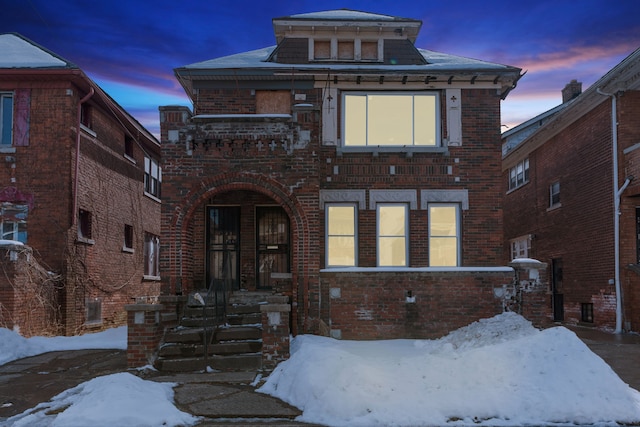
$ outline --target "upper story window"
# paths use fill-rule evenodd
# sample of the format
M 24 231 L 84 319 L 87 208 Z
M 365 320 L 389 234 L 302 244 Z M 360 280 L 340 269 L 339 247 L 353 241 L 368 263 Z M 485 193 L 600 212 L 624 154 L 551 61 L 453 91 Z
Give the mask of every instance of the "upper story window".
M 343 96 L 343 146 L 348 147 L 363 147 L 367 148 L 382 147 L 436 147 L 440 145 L 440 118 L 439 97 L 437 92 L 346 92 Z
M 512 190 L 521 186 L 525 184 L 529 181 L 529 158 L 523 160 L 509 170 L 509 190 Z
M 354 61 L 377 62 L 381 60 L 382 54 L 382 45 L 383 41 L 374 40 L 348 39 L 341 40 L 336 38 L 327 40 L 319 39 L 309 39 L 311 49 L 309 51 L 311 54 L 309 60 L 316 61 Z
M 355 202 L 354 204 L 328 204 L 325 206 L 326 212 L 326 262 L 327 267 L 346 266 L 356 266 L 356 253 L 357 235 L 356 214 L 357 210 Z
M 8 146 L 12 145 L 13 114 L 13 93 L 0 93 L 0 145 L 4 146 Z
M 133 252 L 133 248 L 134 234 L 133 226 L 125 223 L 124 228 L 124 236 L 123 251 L 128 252 Z
M 378 266 L 404 267 L 408 265 L 408 206 L 405 204 L 377 204 L 377 237 L 378 259 Z
M 124 151 L 124 155 L 131 160 L 134 160 L 134 141 L 132 137 L 128 135 L 125 135 L 124 140 L 125 149 Z
M 80 121 L 81 125 L 88 129 L 92 129 L 93 128 L 92 123 L 92 113 L 91 108 L 87 103 L 83 103 L 82 105 L 81 103 Z
M 145 163 L 144 186 L 144 191 L 149 194 L 160 199 L 161 195 L 161 169 L 157 161 L 145 156 Z
M 559 205 L 560 205 L 560 184 L 559 182 L 555 182 L 550 185 L 549 190 L 550 198 L 550 202 L 549 206 L 551 207 L 555 207 Z

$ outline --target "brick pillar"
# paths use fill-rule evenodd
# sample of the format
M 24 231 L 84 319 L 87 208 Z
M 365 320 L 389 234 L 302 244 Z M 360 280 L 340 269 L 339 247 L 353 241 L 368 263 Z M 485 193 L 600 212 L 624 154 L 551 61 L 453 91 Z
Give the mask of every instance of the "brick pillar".
M 161 321 L 161 312 L 165 307 L 161 304 L 130 304 L 124 306 L 127 312 L 128 328 L 127 361 L 129 367 L 131 368 L 144 366 L 152 363 L 158 348 L 163 332 L 163 325 Z
M 518 296 L 520 307 L 520 313 L 535 325 L 544 327 L 552 323 L 553 319 L 551 307 L 551 297 L 547 277 L 547 264 L 533 259 L 524 258 L 526 259 L 515 259 L 507 265 L 514 268 L 516 281 L 516 292 Z
M 266 371 L 272 371 L 277 365 L 280 362 L 288 359 L 290 354 L 290 317 L 291 307 L 288 296 L 275 295 L 267 297 L 267 303 L 260 306 L 262 317 L 262 368 Z

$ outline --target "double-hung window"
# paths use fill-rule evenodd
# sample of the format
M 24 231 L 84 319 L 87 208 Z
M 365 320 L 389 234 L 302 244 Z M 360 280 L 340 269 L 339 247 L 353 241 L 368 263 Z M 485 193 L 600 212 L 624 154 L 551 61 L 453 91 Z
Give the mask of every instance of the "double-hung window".
M 160 258 L 159 253 L 159 237 L 153 234 L 149 233 L 145 233 L 144 260 L 145 263 L 144 268 L 144 275 L 152 277 L 160 277 L 159 266 L 159 262 Z
M 435 92 L 346 92 L 343 96 L 343 147 L 378 148 L 390 147 L 397 148 L 440 147 L 440 121 L 439 94 Z
M 549 190 L 549 206 L 551 207 L 555 207 L 560 205 L 560 184 L 559 182 L 555 182 L 550 185 Z
M 7 147 L 5 146 L 12 146 L 13 113 L 13 93 L 8 93 L 0 92 L 0 146 Z
M 356 266 L 356 255 L 357 229 L 356 216 L 357 208 L 355 203 L 353 204 L 328 204 L 325 206 L 326 212 L 326 228 L 327 232 L 326 243 L 326 265 L 329 267 L 346 266 Z
M 145 163 L 144 186 L 144 191 L 149 194 L 160 199 L 161 195 L 161 168 L 156 160 L 145 156 Z
M 524 159 L 514 166 L 510 168 L 509 173 L 509 190 L 512 190 L 521 186 L 525 184 L 529 181 L 529 159 Z
M 377 203 L 377 250 L 378 266 L 383 267 L 387 266 L 400 267 L 408 266 L 408 204 Z
M 460 266 L 460 208 L 459 204 L 434 203 L 429 205 L 428 212 L 429 252 L 429 264 L 431 267 L 454 266 Z

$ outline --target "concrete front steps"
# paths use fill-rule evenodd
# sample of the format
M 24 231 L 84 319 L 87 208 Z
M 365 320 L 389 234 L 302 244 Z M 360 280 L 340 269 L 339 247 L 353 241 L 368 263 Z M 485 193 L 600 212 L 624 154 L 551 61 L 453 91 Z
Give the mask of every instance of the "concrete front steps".
M 262 329 L 260 307 L 268 294 L 259 292 L 237 292 L 228 301 L 225 324 L 215 327 L 214 310 L 209 307 L 205 313 L 202 306 L 187 306 L 178 327 L 166 332 L 154 365 L 157 370 L 169 372 L 186 372 L 212 370 L 221 371 L 256 371 L 262 368 Z M 207 353 L 205 358 L 205 331 L 208 340 Z

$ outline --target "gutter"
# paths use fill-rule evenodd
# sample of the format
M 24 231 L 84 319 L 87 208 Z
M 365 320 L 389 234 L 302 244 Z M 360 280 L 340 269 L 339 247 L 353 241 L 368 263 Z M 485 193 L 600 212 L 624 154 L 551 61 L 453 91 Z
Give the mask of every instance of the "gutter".
M 620 217 L 620 199 L 621 195 L 633 178 L 628 176 L 620 189 L 618 183 L 619 172 L 618 159 L 618 144 L 617 121 L 617 99 L 615 93 L 606 93 L 597 88 L 596 91 L 601 95 L 611 97 L 612 102 L 611 115 L 612 148 L 613 152 L 613 184 L 614 206 L 614 268 L 616 300 L 616 327 L 614 333 L 618 334 L 622 333 L 622 293 L 620 281 L 620 233 L 619 229 Z

